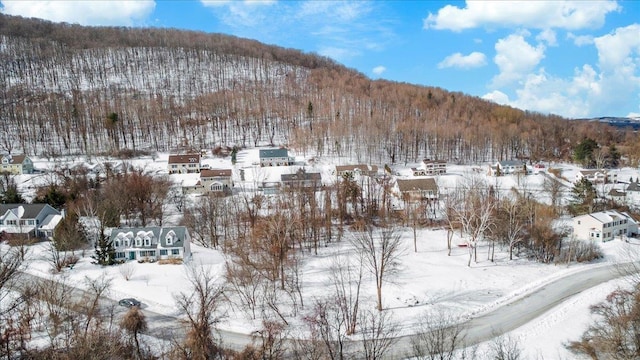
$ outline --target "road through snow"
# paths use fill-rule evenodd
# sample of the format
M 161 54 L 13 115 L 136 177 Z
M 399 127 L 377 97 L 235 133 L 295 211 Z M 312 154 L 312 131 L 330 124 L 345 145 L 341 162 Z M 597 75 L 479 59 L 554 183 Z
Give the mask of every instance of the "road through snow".
M 533 320 L 569 298 L 585 290 L 618 278 L 640 271 L 640 263 L 628 263 L 626 264 L 610 264 L 598 267 L 589 268 L 578 272 L 572 273 L 548 283 L 512 301 L 483 314 L 470 319 L 462 324 L 466 347 L 481 343 L 511 331 Z M 184 335 L 184 331 L 180 324 L 180 316 L 163 314 L 144 309 L 144 303 L 143 308 L 149 327 L 147 334 L 165 340 L 180 340 Z M 254 340 L 252 335 L 223 330 L 219 330 L 219 335 L 222 341 L 223 346 L 235 350 L 240 350 Z M 411 355 L 413 335 L 405 335 L 398 338 L 386 359 L 403 359 Z M 42 278 L 22 272 L 22 281 L 51 280 Z M 114 306 L 118 303 L 114 299 L 102 298 L 103 304 L 107 306 Z M 83 290 L 76 288 L 77 296 L 82 296 Z M 350 344 L 349 348 L 359 348 L 355 342 Z

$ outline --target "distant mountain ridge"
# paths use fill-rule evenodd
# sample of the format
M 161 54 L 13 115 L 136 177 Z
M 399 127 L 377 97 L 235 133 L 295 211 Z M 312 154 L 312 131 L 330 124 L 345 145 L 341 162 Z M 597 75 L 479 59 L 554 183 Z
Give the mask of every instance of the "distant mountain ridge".
M 499 159 L 571 159 L 572 146 L 588 136 L 602 140 L 603 145 L 613 141 L 624 151 L 624 131 L 602 123 L 579 126 L 561 117 L 520 110 L 441 88 L 371 79 L 328 58 L 230 36 L 172 29 L 133 29 L 118 27 L 87 27 L 0 15 L 0 151 L 41 155 L 109 153 L 113 154 L 160 151 L 180 152 L 218 147 L 285 146 L 301 154 L 346 156 L 360 163 L 385 164 L 416 162 L 426 158 L 462 163 L 490 162 Z

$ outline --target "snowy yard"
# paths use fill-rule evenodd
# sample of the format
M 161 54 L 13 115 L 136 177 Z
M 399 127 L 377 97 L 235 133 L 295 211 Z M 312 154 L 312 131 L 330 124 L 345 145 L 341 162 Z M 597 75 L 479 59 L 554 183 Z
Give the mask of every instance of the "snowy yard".
M 478 260 L 467 267 L 469 249 L 456 246 L 464 241 L 454 236 L 451 256 L 447 256 L 446 229 L 419 229 L 417 235 L 417 252 L 413 252 L 413 235 L 411 229 L 405 228 L 402 233 L 402 253 L 398 272 L 384 284 L 382 294 L 384 307 L 400 325 L 403 333 L 412 333 L 417 327 L 420 316 L 444 310 L 463 320 L 487 312 L 529 293 L 553 280 L 573 272 L 587 270 L 610 262 L 627 261 L 640 246 L 616 240 L 601 245 L 606 255 L 603 260 L 592 264 L 546 265 L 522 259 L 509 260 L 505 249 L 496 249 L 495 262 L 488 261 L 487 247 L 479 246 Z M 217 250 L 192 245 L 193 258 L 189 263 L 179 265 L 131 262 L 125 265 L 102 267 L 93 264 L 88 251 L 72 269 L 65 269 L 62 274 L 51 275 L 50 266 L 46 259 L 49 253 L 47 244 L 37 244 L 30 248 L 27 272 L 44 277 L 63 278 L 75 286 L 83 287 L 87 279 L 111 278 L 110 297 L 116 300 L 125 297 L 134 297 L 143 302 L 143 308 L 160 313 L 180 316 L 175 305 L 174 294 L 190 291 L 185 270 L 187 266 L 204 266 L 223 284 L 225 271 L 225 255 Z M 569 359 L 572 355 L 562 348 L 564 343 L 579 337 L 589 320 L 588 307 L 602 300 L 620 282 L 604 284 L 570 299 L 534 321 L 512 332 L 511 336 L 519 340 L 529 358 L 556 359 Z M 306 253 L 302 258 L 301 279 L 306 312 L 314 300 L 329 296 L 332 292 L 329 269 L 339 256 L 346 256 L 354 251 L 349 239 L 352 234 L 346 233 L 342 241 L 320 248 L 318 255 Z M 235 186 L 250 190 L 260 181 L 278 181 L 280 173 L 293 173 L 298 167 L 259 168 L 253 165 L 257 160 L 257 149 L 238 153 L 238 163 L 234 165 L 226 159 L 207 157 L 202 162 L 213 168 L 233 168 Z M 507 191 L 513 187 L 524 188 L 544 202 L 544 195 L 541 189 L 543 175 L 530 175 L 518 179 L 514 176 L 486 179 L 500 190 Z M 231 331 L 250 333 L 260 325 L 237 307 L 228 307 L 222 327 Z M 156 157 L 133 160 L 128 163 L 158 174 L 165 174 L 168 154 L 160 154 Z M 450 166 L 447 174 L 438 178 L 438 185 L 444 190 L 453 188 L 456 180 L 472 173 L 470 167 Z M 366 276 L 362 291 L 363 309 L 375 309 L 375 289 L 374 279 Z M 19 185 L 28 197 L 30 190 L 49 179 L 47 174 L 19 176 Z M 305 169 L 321 172 L 325 183 L 335 179 L 332 162 L 316 162 Z M 176 184 L 189 183 L 197 179 L 197 174 L 169 176 Z M 619 176 L 621 180 L 639 176 L 636 169 L 624 169 Z M 55 167 L 56 163 L 48 163 L 43 159 L 35 159 L 36 168 L 45 169 Z M 563 166 L 563 178 L 572 179 L 577 169 L 570 166 Z M 405 167 L 394 169 L 403 177 L 410 177 Z M 125 281 L 124 266 L 132 267 L 130 279 Z M 175 222 L 178 216 L 173 209 L 168 223 Z M 290 321 L 302 329 L 302 322 L 299 317 Z M 240 181 L 239 172 L 243 168 L 246 181 Z

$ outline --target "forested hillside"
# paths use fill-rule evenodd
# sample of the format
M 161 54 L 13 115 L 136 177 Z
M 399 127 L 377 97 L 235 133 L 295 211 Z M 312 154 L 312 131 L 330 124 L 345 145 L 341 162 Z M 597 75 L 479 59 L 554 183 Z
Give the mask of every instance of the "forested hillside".
M 172 151 L 229 146 L 285 145 L 301 153 L 342 155 L 349 154 L 362 161 L 378 163 L 412 162 L 422 158 L 437 158 L 452 162 L 467 163 L 516 158 L 539 160 L 570 159 L 574 146 L 586 137 L 595 138 L 602 147 L 615 143 L 620 152 L 634 162 L 640 155 L 635 135 L 603 124 L 571 121 L 559 117 L 522 111 L 443 89 L 369 79 L 326 58 L 225 35 L 161 29 L 94 28 L 0 15 L 0 150 L 32 155 L 91 154 L 139 151 Z

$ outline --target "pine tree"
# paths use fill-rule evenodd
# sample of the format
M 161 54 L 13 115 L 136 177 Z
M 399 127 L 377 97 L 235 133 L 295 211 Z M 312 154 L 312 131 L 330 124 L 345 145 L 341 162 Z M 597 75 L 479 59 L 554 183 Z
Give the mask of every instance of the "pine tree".
M 97 261 L 93 263 L 100 265 L 106 266 L 115 264 L 115 248 L 112 241 L 104 235 L 103 227 L 102 229 L 101 227 L 99 237 L 95 244 L 95 252 L 92 258 Z

